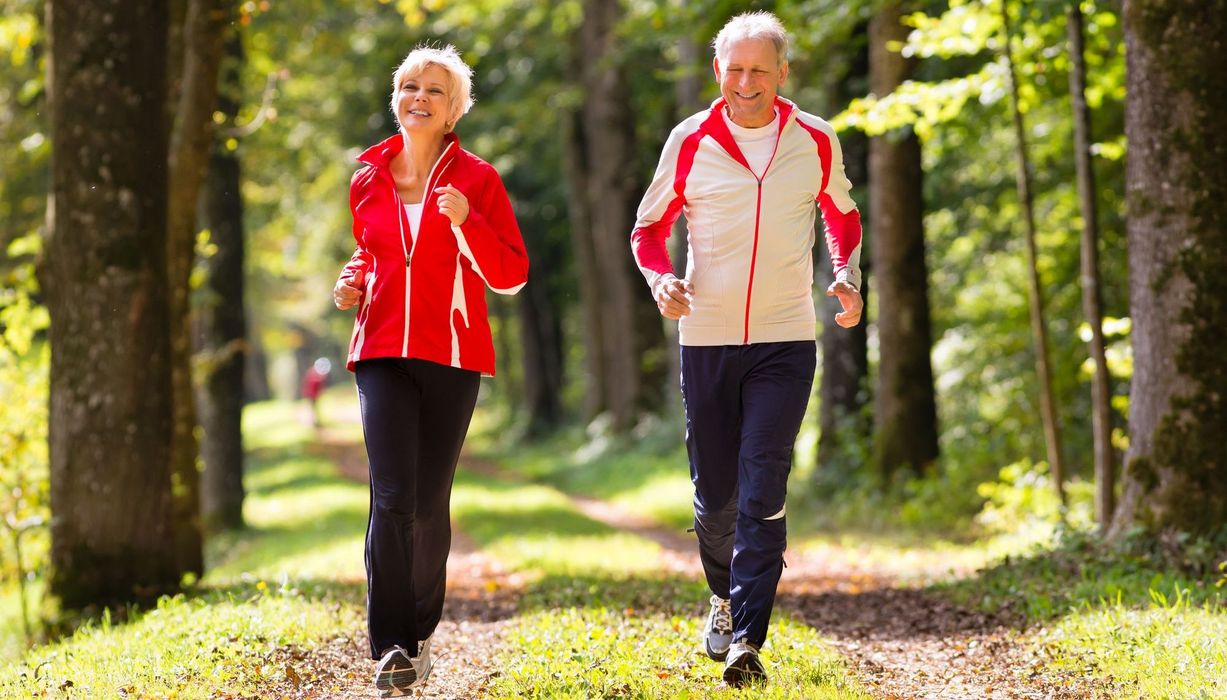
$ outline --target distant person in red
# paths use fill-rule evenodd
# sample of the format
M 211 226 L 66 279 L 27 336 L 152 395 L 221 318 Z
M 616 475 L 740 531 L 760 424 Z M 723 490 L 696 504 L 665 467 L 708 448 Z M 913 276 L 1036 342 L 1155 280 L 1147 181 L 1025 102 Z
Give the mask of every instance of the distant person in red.
M 319 396 L 326 385 L 328 376 L 331 370 L 331 362 L 326 358 L 322 357 L 317 359 L 304 375 L 301 390 L 302 396 L 308 400 L 311 409 L 313 425 L 320 427 L 322 423 L 318 405 Z
M 407 695 L 432 669 L 431 638 L 441 618 L 446 586 L 446 564 L 451 543 L 450 498 L 454 474 L 476 401 L 481 375 L 494 375 L 495 357 L 485 293 L 514 294 L 527 282 L 528 259 L 511 203 L 496 169 L 462 147 L 453 129 L 471 105 L 471 71 L 453 47 L 414 49 L 393 74 L 391 106 L 400 130 L 358 156 L 363 165 L 352 178 L 350 193 L 355 251 L 333 288 L 337 309 L 357 311 L 346 367 L 355 374 L 369 465 L 371 502 L 366 544 L 368 626 L 371 658 L 378 661 L 374 683 L 384 696 Z

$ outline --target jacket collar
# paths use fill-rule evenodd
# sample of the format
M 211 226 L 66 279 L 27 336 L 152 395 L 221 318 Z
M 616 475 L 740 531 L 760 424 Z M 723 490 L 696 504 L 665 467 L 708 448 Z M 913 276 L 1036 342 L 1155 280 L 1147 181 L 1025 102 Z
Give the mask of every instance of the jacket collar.
M 777 95 L 774 102 L 775 107 L 781 116 L 781 129 L 787 124 L 797 110 L 796 104 L 787 99 Z M 711 116 L 719 117 L 722 121 L 728 118 L 723 112 L 727 102 L 722 96 L 713 102 L 710 108 Z
M 747 161 L 736 143 L 728 126 L 727 117 L 724 112 L 726 100 L 722 97 L 712 103 L 708 116 L 704 121 L 703 128 L 727 153 L 746 168 L 750 169 Z M 796 114 L 796 105 L 790 101 L 777 95 L 774 105 L 780 114 L 780 134 Z
M 404 149 L 404 141 L 402 136 L 399 132 L 368 148 L 357 157 L 358 161 L 371 166 L 382 168 L 387 168 L 394 157 Z M 444 150 L 440 157 L 441 162 L 446 160 L 459 150 L 459 139 L 453 131 L 444 135 Z

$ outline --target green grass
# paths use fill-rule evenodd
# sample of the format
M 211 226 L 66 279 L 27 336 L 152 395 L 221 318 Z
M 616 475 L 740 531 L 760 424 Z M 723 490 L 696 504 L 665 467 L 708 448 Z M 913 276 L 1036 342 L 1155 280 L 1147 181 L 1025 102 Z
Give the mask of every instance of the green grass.
M 366 525 L 366 486 L 339 479 L 326 459 L 312 455 L 307 443 L 315 432 L 300 418 L 298 405 L 273 402 L 249 406 L 244 417 L 245 438 L 250 449 L 245 512 L 250 529 L 210 540 L 207 556 L 210 570 L 200 584 L 177 596 L 162 598 L 154 609 L 121 611 L 126 623 L 112 622 L 110 616 L 86 622 L 68 638 L 30 650 L 20 661 L 0 671 L 0 697 L 118 697 L 129 694 L 141 697 L 213 698 L 221 695 L 250 696 L 284 677 L 284 665 L 276 663 L 275 650 L 288 646 L 307 648 L 362 626 L 362 541 Z
M 1161 698 L 1214 698 L 1227 696 L 1227 602 L 1218 586 L 1219 573 L 1184 573 L 1161 555 L 1136 547 L 1106 547 L 1084 537 L 1069 536 L 1058 549 L 1005 559 L 975 577 L 943 585 L 940 589 L 961 604 L 987 611 L 1004 612 L 1022 622 L 1042 626 L 1036 638 L 1054 667 L 1112 681 L 1124 697 Z
M 666 698 L 849 698 L 870 697 L 850 678 L 841 657 L 810 628 L 797 621 L 776 615 L 763 656 L 771 681 L 767 686 L 739 692 L 722 686 L 722 665 L 707 659 L 698 643 L 709 591 L 700 581 L 660 575 L 657 544 L 589 519 L 572 506 L 560 490 L 614 500 L 631 510 L 679 528 L 691 522 L 690 490 L 684 452 L 608 449 L 592 456 L 552 443 L 499 455 L 500 464 L 517 476 L 537 483 L 494 482 L 460 473 L 453 498 L 453 514 L 462 529 L 503 563 L 532 575 L 496 665 L 505 670 L 492 681 L 489 691 L 496 698 L 582 698 L 605 697 Z M 680 484 L 671 472 L 682 472 Z
M 670 528 L 683 529 L 693 524 L 692 487 L 684 444 L 664 426 L 658 426 L 657 432 L 633 444 L 629 439 L 598 438 L 590 441 L 581 431 L 569 430 L 542 442 L 524 445 L 503 445 L 499 443 L 496 427 L 479 425 L 470 447 L 476 455 L 497 462 L 501 468 L 521 479 L 550 486 L 565 492 L 609 500 L 628 510 Z
M 340 478 L 327 452 L 311 444 L 316 436 L 300 402 L 250 405 L 243 418 L 248 453 L 246 530 L 209 539 L 207 576 L 183 594 L 162 598 L 153 609 L 130 609 L 83 623 L 70 637 L 34 649 L 0 671 L 0 697 L 256 697 L 284 680 L 286 648 L 307 650 L 363 627 L 362 545 L 368 506 L 367 485 Z M 525 580 L 518 617 L 512 620 L 498 666 L 512 670 L 495 677 L 490 693 L 497 697 L 579 697 L 627 695 L 641 697 L 732 697 L 738 694 L 719 685 L 720 665 L 704 659 L 697 642 L 707 592 L 698 580 L 664 577 L 659 570 L 660 545 L 585 517 L 557 487 L 482 476 L 461 469 L 453 491 L 453 517 L 468 538 Z M 785 618 L 774 623 L 764 658 L 774 679 L 763 697 L 864 697 L 848 680 L 843 662 L 809 627 Z M 330 439 L 361 439 L 353 419 L 353 396 L 339 391 L 327 393 L 323 406 Z M 633 474 L 606 492 L 647 496 L 659 487 L 634 483 Z M 593 477 L 575 472 L 572 483 L 594 485 Z

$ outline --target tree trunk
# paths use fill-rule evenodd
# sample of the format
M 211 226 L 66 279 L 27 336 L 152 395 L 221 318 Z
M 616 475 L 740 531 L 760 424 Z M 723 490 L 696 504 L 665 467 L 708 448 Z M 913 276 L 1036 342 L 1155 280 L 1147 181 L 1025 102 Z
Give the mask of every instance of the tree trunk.
M 562 420 L 561 396 L 563 380 L 563 356 L 561 324 L 547 276 L 549 272 L 529 273 L 534 279 L 519 295 L 518 307 L 520 320 L 523 379 L 522 405 L 526 415 L 526 437 L 538 440 L 553 431 Z M 557 269 L 547 251 L 548 243 L 534 244 L 539 237 L 529 234 L 525 243 L 539 271 Z
M 123 3 L 105 0 L 51 0 L 47 3 L 48 85 L 54 153 L 44 261 L 40 274 L 50 316 L 51 365 L 49 434 L 52 558 L 50 589 L 67 608 L 132 599 L 175 588 L 183 571 L 176 546 L 169 464 L 172 407 L 166 265 L 167 132 L 165 114 L 168 17 L 165 4 Z
M 1067 31 L 1071 61 L 1070 84 L 1075 140 L 1075 159 L 1081 212 L 1084 224 L 1081 239 L 1081 279 L 1083 311 L 1092 333 L 1089 350 L 1094 367 L 1092 378 L 1092 414 L 1096 515 L 1101 531 L 1107 531 L 1115 506 L 1115 456 L 1111 441 L 1110 377 L 1108 373 L 1102 324 L 1102 309 L 1098 254 L 1099 235 L 1095 177 L 1090 148 L 1093 141 L 1090 115 L 1085 97 L 1085 69 L 1082 14 L 1079 0 L 1073 0 L 1067 13 Z
M 267 356 L 260 341 L 260 334 L 258 329 L 251 327 L 253 316 L 244 313 L 248 320 L 246 358 L 243 378 L 244 388 L 243 393 L 244 405 L 249 403 L 267 401 L 273 399 L 272 390 L 268 376 L 268 367 Z
M 1222 70 L 1227 22 L 1227 7 L 1222 0 L 1126 0 L 1123 11 L 1127 71 L 1126 124 L 1127 151 L 1126 188 L 1134 374 L 1130 396 L 1130 445 L 1125 461 L 1123 495 L 1112 526 L 1116 536 L 1135 526 L 1200 533 L 1217 531 L 1227 519 L 1227 362 L 1227 196 L 1227 135 L 1216 115 L 1227 113 L 1227 73 Z
M 579 281 L 584 355 L 584 384 L 586 388 L 583 410 L 584 422 L 590 422 L 608 405 L 604 357 L 605 351 L 603 339 L 606 333 L 604 320 L 600 314 L 600 296 L 602 292 L 597 273 L 596 253 L 590 233 L 591 211 L 588 200 L 587 151 L 582 116 L 577 108 L 563 116 L 562 138 L 564 143 L 562 157 L 563 170 L 568 189 L 568 216 L 574 249 L 576 275 Z M 578 37 L 573 52 L 575 72 L 572 79 L 578 81 L 578 57 L 582 50 Z
M 1023 209 L 1028 259 L 1030 315 L 1036 362 L 1036 371 L 1039 384 L 1041 417 L 1044 431 L 1051 478 L 1062 505 L 1066 500 L 1064 486 L 1064 471 L 1059 423 L 1053 395 L 1047 333 L 1043 312 L 1045 302 L 1038 271 L 1034 208 L 1030 185 L 1030 171 L 1024 122 L 1019 104 L 1019 93 L 1011 46 L 1012 36 L 1007 0 L 1001 0 L 1001 12 L 1004 33 L 1003 50 L 1008 64 L 1013 124 L 1016 137 L 1016 181 L 1020 202 Z
M 640 389 L 640 371 L 634 308 L 634 301 L 643 301 L 643 294 L 632 296 L 631 259 L 628 242 L 641 189 L 638 184 L 634 159 L 626 157 L 635 151 L 629 86 L 617 56 L 617 25 L 624 13 L 621 0 L 585 0 L 583 20 L 580 29 L 583 45 L 585 99 L 583 113 L 588 170 L 588 200 L 592 218 L 589 229 L 596 255 L 596 273 L 601 287 L 600 310 L 605 331 L 603 338 L 608 409 L 614 431 L 621 432 L 631 428 Z
M 847 329 L 838 326 L 833 318 L 840 309 L 837 301 L 825 297 L 825 291 L 834 280 L 830 258 L 822 237 L 818 236 L 815 264 L 821 334 L 822 365 L 819 386 L 819 436 L 817 448 L 817 463 L 820 469 L 833 468 L 848 444 L 869 443 L 870 432 L 861 415 L 868 398 L 867 384 L 868 370 L 867 343 L 868 313 L 857 326 Z M 864 94 L 869 69 L 868 26 L 861 23 L 849 39 L 856 44 L 849 47 L 852 58 L 843 74 L 829 83 L 830 104 L 828 108 L 832 113 L 839 111 L 855 96 Z M 867 183 L 869 142 L 862 131 L 850 130 L 840 137 L 846 174 L 854 185 Z M 866 307 L 870 304 L 871 255 L 862 258 L 862 283 L 860 291 Z M 864 215 L 865 235 L 862 245 L 866 250 L 871 242 L 873 218 Z
M 635 151 L 632 106 L 624 68 L 618 61 L 616 27 L 623 13 L 622 3 L 603 0 L 584 0 L 584 16 L 579 29 L 578 54 L 585 98 L 581 114 L 587 186 L 587 206 L 590 216 L 586 231 L 591 240 L 594 268 L 579 267 L 580 276 L 593 276 L 597 293 L 596 312 L 600 318 L 601 367 L 604 402 L 602 409 L 610 414 L 612 430 L 623 433 L 632 426 L 641 389 L 640 359 L 645 349 L 643 316 L 637 317 L 633 304 L 646 301 L 644 291 L 635 285 L 636 295 L 632 295 L 633 267 L 628 242 L 641 189 L 634 159 L 627 156 Z M 659 322 L 649 324 L 658 336 L 662 335 Z
M 884 480 L 889 482 L 903 465 L 918 476 L 938 455 L 936 408 L 930 355 L 932 346 L 923 220 L 922 168 L 919 139 L 908 129 L 870 139 L 869 173 L 873 263 L 876 275 L 877 321 L 880 355 L 875 402 L 874 461 Z M 888 45 L 906 39 L 909 29 L 900 22 L 906 9 L 903 3 L 892 3 L 880 9 L 870 22 L 870 89 L 877 95 L 887 95 L 911 75 L 913 63 Z
M 176 546 L 184 560 L 185 570 L 203 574 L 202 524 L 200 518 L 200 492 L 192 368 L 189 279 L 194 257 L 196 230 L 195 214 L 203 175 L 213 141 L 213 114 L 216 104 L 218 72 L 221 54 L 222 32 L 226 21 L 225 0 L 189 0 L 183 29 L 182 80 L 170 144 L 167 257 L 170 292 L 171 375 L 174 400 L 172 453 L 171 457 L 176 515 Z
M 245 243 L 239 154 L 226 146 L 223 139 L 215 139 L 205 178 L 200 204 L 201 225 L 209 230 L 215 253 L 206 261 L 205 300 L 197 312 L 201 335 L 200 354 L 205 358 L 198 397 L 203 435 L 201 450 L 203 461 L 201 504 L 204 527 L 208 532 L 243 527 L 242 507 L 244 498 L 241 418 L 244 401 L 244 371 L 247 355 L 244 273 Z M 221 90 L 218 97 L 218 111 L 226 117 L 225 124 L 233 125 L 239 109 L 240 71 L 243 59 L 241 36 L 233 29 L 227 32 Z

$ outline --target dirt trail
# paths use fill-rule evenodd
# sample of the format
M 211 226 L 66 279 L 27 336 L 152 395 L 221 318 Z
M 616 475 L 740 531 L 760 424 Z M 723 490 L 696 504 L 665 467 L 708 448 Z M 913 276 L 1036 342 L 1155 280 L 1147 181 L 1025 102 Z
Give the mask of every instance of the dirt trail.
M 1063 676 L 1044 669 L 1025 631 L 1005 619 L 960 609 L 935 594 L 900 581 L 896 572 L 845 549 L 833 547 L 806 554 L 788 551 L 776 608 L 797 616 L 830 640 L 848 659 L 850 668 L 877 698 L 962 698 L 1031 699 L 1106 697 L 1108 689 L 1075 675 Z M 418 698 L 478 698 L 496 670 L 489 661 L 506 622 L 514 613 L 520 582 L 478 551 L 457 531 L 448 568 L 448 602 L 436 638 L 438 660 L 430 682 L 418 692 Z M 279 691 L 292 698 L 375 698 L 370 679 L 372 665 L 367 656 L 365 636 L 355 629 L 354 638 L 343 638 L 308 656 L 285 651 L 283 662 L 296 669 L 301 682 L 294 683 L 292 671 Z M 668 571 L 698 578 L 701 572 L 693 535 L 662 528 L 609 502 L 571 495 L 572 503 L 588 517 L 657 542 L 661 547 L 661 567 Z M 336 460 L 344 475 L 365 482 L 365 464 L 360 446 L 324 441 L 323 446 Z M 495 478 L 513 478 L 488 461 L 464 459 L 464 468 Z
M 958 608 L 937 595 L 901 582 L 895 569 L 863 560 L 857 552 L 835 546 L 813 553 L 786 552 L 786 567 L 779 587 L 778 609 L 794 614 L 824 635 L 844 654 L 855 674 L 881 699 L 928 698 L 1043 699 L 1104 697 L 1105 689 L 1077 676 L 1062 676 L 1040 671 L 1041 663 L 1021 630 L 1006 620 Z M 629 531 L 661 545 L 661 567 L 671 572 L 696 577 L 702 575 L 694 537 L 661 527 L 608 501 L 571 495 L 572 503 L 587 516 L 620 530 Z M 493 463 L 469 460 L 467 467 L 494 478 L 510 478 Z M 915 580 L 931 580 L 949 571 L 913 572 Z

